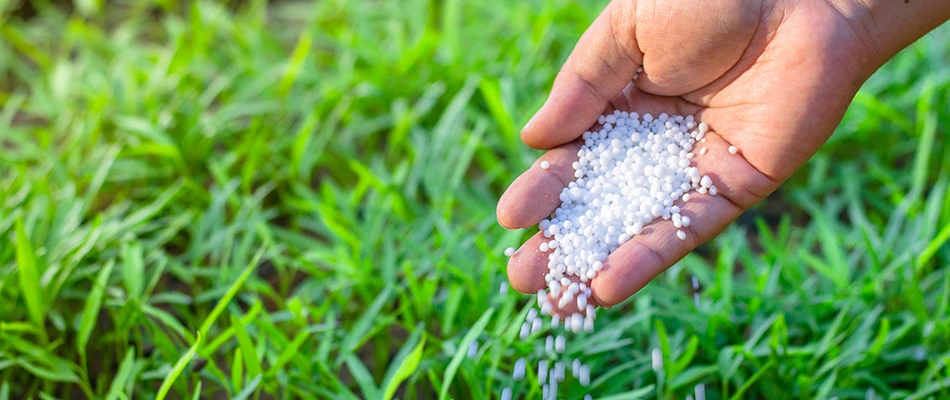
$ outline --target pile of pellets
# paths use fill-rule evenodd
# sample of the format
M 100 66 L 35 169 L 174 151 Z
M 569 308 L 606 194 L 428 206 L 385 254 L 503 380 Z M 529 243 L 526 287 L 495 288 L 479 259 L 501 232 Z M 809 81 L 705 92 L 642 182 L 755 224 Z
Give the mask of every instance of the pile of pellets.
M 717 195 L 717 189 L 708 175 L 702 175 L 691 161 L 696 155 L 706 155 L 705 138 L 708 126 L 689 116 L 650 115 L 615 111 L 597 119 L 601 129 L 584 133 L 582 146 L 573 165 L 575 180 L 560 192 L 561 204 L 551 218 L 540 222 L 539 228 L 544 238 L 539 249 L 548 255 L 548 270 L 544 277 L 547 288 L 537 292 L 539 310 L 532 308 L 521 327 L 520 338 L 525 340 L 543 330 L 544 318 L 549 315 L 552 332 L 561 326 L 569 332 L 593 332 L 597 310 L 591 302 L 591 282 L 602 269 L 607 257 L 627 241 L 644 232 L 644 227 L 658 219 L 669 220 L 676 228 L 675 237 L 684 241 L 688 235 L 683 229 L 692 223 L 689 217 L 681 214 L 681 207 L 695 194 Z M 544 399 L 557 399 L 559 383 L 564 382 L 567 370 L 585 388 L 591 383 L 590 367 L 577 358 L 569 361 L 564 357 L 567 341 L 563 334 L 546 335 L 544 356 L 537 362 L 537 375 Z M 517 380 L 524 379 L 528 361 L 522 358 L 515 362 L 513 377 Z M 501 394 L 501 399 L 510 399 L 513 393 L 507 387 Z M 509 247 L 504 253 L 510 257 L 516 250 Z M 544 160 L 539 167 L 548 169 L 550 164 Z M 736 154 L 738 149 L 730 146 L 729 153 Z

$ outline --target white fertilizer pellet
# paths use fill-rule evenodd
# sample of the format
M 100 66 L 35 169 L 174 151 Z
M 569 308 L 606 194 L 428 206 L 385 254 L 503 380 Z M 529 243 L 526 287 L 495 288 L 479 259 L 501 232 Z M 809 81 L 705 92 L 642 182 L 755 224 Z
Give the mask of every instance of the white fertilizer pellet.
M 513 378 L 516 380 L 520 380 L 524 378 L 526 370 L 526 361 L 524 358 L 520 358 L 516 361 L 513 373 Z
M 654 348 L 651 353 L 652 363 L 652 368 L 655 373 L 661 373 L 663 366 L 662 352 L 658 348 Z
M 502 281 L 500 286 L 499 293 L 503 296 L 507 295 L 509 286 L 507 281 Z
M 698 310 L 700 303 L 700 298 L 699 300 L 700 292 L 700 288 L 698 279 L 695 275 L 691 277 L 691 282 L 693 290 L 693 295 L 694 305 Z M 694 392 L 696 396 L 696 400 L 705 400 L 705 385 L 702 383 L 698 383 L 694 388 Z
M 730 146 L 729 145 L 728 150 L 729 153 L 734 155 L 735 154 L 738 152 L 738 148 L 735 146 Z
M 539 384 L 541 385 L 545 384 L 548 373 L 548 364 L 547 360 L 540 360 L 538 366 L 538 370 L 537 375 Z
M 560 353 L 564 353 L 566 346 L 566 340 L 564 336 L 562 335 L 558 335 L 555 341 L 555 351 L 560 354 Z
M 706 396 L 705 395 L 705 385 L 703 384 L 697 384 L 694 389 L 695 397 L 696 400 L 705 400 Z
M 507 387 L 503 389 L 501 396 L 501 400 L 511 400 L 512 398 L 512 389 Z
M 504 255 L 508 257 L 512 257 L 514 254 L 516 250 L 514 247 L 509 247 L 505 249 L 504 254 Z
M 472 340 L 474 341 L 471 341 L 469 346 L 467 356 L 469 359 L 473 359 L 477 356 L 477 352 L 479 347 L 478 341 L 476 340 Z
M 547 289 L 538 290 L 537 299 L 541 315 L 531 310 L 521 328 L 519 337 L 524 340 L 542 330 L 542 316 L 551 315 L 551 329 L 557 329 L 563 324 L 565 330 L 577 333 L 594 331 L 595 308 L 591 301 L 593 293 L 589 284 L 603 268 L 608 256 L 628 241 L 644 233 L 648 224 L 670 222 L 676 229 L 672 235 L 683 242 L 687 237 L 687 229 L 693 221 L 681 211 L 695 195 L 716 195 L 718 190 L 709 176 L 701 174 L 692 161 L 697 143 L 704 143 L 709 126 L 689 116 L 651 115 L 615 111 L 598 117 L 599 130 L 585 132 L 582 137 L 583 142 L 572 165 L 574 178 L 558 195 L 561 203 L 550 218 L 539 222 L 542 240 L 537 249 L 548 256 L 548 268 L 544 275 Z M 560 359 L 567 348 L 564 335 L 546 335 L 543 358 L 538 361 L 538 383 L 542 386 L 543 398 L 557 398 L 558 383 L 564 379 L 564 364 Z M 571 374 L 583 386 L 590 385 L 590 366 L 575 358 L 571 364 Z M 662 374 L 662 354 L 655 348 L 652 353 L 653 369 Z M 525 361 L 519 358 L 513 375 L 519 380 L 524 377 Z M 552 168 L 549 161 L 541 161 L 541 169 Z M 514 256 L 515 250 L 511 247 L 505 251 L 506 256 Z M 708 148 L 704 146 L 698 150 L 700 155 L 707 154 Z M 738 151 L 733 145 L 729 150 L 734 155 Z
M 527 322 L 532 322 L 537 318 L 538 314 L 538 310 L 532 308 L 528 310 L 528 313 L 526 318 Z
M 542 304 L 541 308 L 541 312 L 545 314 L 550 314 L 550 311 L 551 313 L 553 306 L 548 302 L 546 302 Z

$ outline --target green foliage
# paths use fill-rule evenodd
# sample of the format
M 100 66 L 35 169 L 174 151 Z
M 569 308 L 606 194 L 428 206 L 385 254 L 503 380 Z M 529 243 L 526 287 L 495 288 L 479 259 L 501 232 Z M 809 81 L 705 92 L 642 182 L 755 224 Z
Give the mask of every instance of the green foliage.
M 510 378 L 514 362 L 523 355 L 535 362 L 542 352 L 516 337 L 532 296 L 497 295 L 505 274 L 503 251 L 530 233 L 505 231 L 494 223 L 494 205 L 507 184 L 538 155 L 520 143 L 517 130 L 539 105 L 573 43 L 602 5 L 554 0 L 519 2 L 403 1 L 231 2 L 115 1 L 82 0 L 63 7 L 44 1 L 0 2 L 0 328 L 0 398 L 265 398 L 488 398 L 511 386 L 517 398 L 540 397 L 533 369 L 521 383 Z M 589 389 L 568 378 L 560 388 L 567 399 L 589 392 L 611 398 L 683 398 L 703 382 L 709 398 L 864 398 L 869 389 L 882 398 L 950 398 L 950 155 L 946 127 L 950 122 L 950 31 L 944 26 L 897 56 L 866 84 L 828 145 L 785 186 L 714 241 L 691 254 L 626 303 L 599 314 L 597 332 L 570 339 L 567 356 L 588 360 L 594 375 Z M 653 348 L 662 348 L 665 376 L 659 380 L 650 365 Z M 703 286 L 699 307 L 694 306 L 689 282 L 695 275 Z M 466 356 L 472 340 L 479 344 L 475 358 Z

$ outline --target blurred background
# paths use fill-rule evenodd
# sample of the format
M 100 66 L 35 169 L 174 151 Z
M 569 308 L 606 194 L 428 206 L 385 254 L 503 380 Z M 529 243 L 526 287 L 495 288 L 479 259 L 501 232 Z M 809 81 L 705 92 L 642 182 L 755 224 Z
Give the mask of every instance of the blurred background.
M 519 142 L 518 130 L 545 98 L 558 67 L 605 1 L 473 1 L 367 0 L 187 2 L 172 0 L 0 0 L 0 398 L 328 398 L 486 399 L 511 386 L 517 398 L 540 398 L 533 367 L 544 351 L 542 334 L 524 342 L 516 336 L 534 297 L 499 290 L 506 278 L 504 248 L 518 245 L 530 232 L 507 232 L 495 224 L 493 207 L 507 184 L 539 155 Z M 563 398 L 696 398 L 700 383 L 707 398 L 950 398 L 950 145 L 950 28 L 946 24 L 897 56 L 867 82 L 829 143 L 797 175 L 713 242 L 699 248 L 627 302 L 599 314 L 597 332 L 570 338 L 567 358 L 582 357 L 593 368 L 592 386 L 585 389 L 569 378 L 560 386 Z M 528 376 L 521 382 L 510 377 L 519 357 L 528 358 Z M 654 348 L 663 356 L 662 371 L 650 368 Z M 699 305 L 693 306 L 693 277 L 699 281 Z

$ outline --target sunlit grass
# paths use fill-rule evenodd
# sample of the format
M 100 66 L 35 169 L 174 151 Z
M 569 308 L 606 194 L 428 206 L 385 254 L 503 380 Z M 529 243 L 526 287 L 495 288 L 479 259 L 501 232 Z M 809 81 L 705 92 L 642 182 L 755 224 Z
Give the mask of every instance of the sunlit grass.
M 519 324 L 534 298 L 497 292 L 504 278 L 504 251 L 531 233 L 503 231 L 494 221 L 494 204 L 506 185 L 538 155 L 520 143 L 517 131 L 543 100 L 559 64 L 601 5 L 561 1 L 500 2 L 334 1 L 249 3 L 228 7 L 215 3 L 77 1 L 67 8 L 38 5 L 34 16 L 0 1 L 0 273 L 0 399 L 42 397 L 152 398 L 169 389 L 167 398 L 231 397 L 374 398 L 489 398 L 512 386 L 517 398 L 541 397 L 532 368 L 520 383 L 510 377 L 519 356 L 535 360 L 544 346 L 518 339 Z M 598 396 L 683 398 L 704 382 L 708 398 L 865 398 L 869 390 L 883 398 L 950 398 L 950 153 L 946 127 L 950 125 L 950 31 L 944 26 L 901 54 L 868 82 L 828 145 L 790 182 L 714 241 L 691 254 L 627 302 L 599 314 L 597 332 L 570 340 L 567 357 L 583 356 L 593 367 L 592 388 L 583 388 L 570 378 L 560 386 L 565 398 L 580 398 L 588 391 Z M 662 348 L 665 376 L 660 382 L 650 366 L 652 348 Z M 700 307 L 693 306 L 690 277 L 697 276 L 702 286 Z M 470 341 L 479 343 L 476 358 L 467 357 Z

